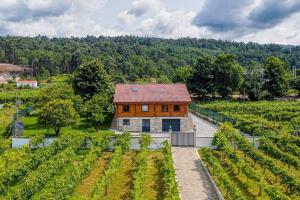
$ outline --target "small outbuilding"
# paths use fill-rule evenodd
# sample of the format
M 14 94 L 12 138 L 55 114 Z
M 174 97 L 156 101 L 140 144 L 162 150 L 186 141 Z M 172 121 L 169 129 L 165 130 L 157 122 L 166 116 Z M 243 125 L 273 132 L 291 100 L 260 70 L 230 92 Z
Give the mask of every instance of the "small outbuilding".
M 37 88 L 38 86 L 38 84 L 36 80 L 18 80 L 17 82 L 17 86 L 18 88 L 23 87 Z

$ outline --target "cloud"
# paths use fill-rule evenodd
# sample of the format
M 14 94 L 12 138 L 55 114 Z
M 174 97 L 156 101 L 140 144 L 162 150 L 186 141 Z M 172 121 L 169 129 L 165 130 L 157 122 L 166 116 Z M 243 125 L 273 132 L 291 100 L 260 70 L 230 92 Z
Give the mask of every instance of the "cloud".
M 56 0 L 2 0 L 0 6 L 0 19 L 8 21 L 12 21 L 15 22 L 19 21 L 30 20 L 34 21 L 44 17 L 58 16 L 63 14 L 69 9 L 72 2 L 71 0 L 58 1 Z
M 139 17 L 145 14 L 146 14 L 151 11 L 156 10 L 161 8 L 161 5 L 159 1 L 157 0 L 134 0 L 132 4 L 132 8 L 127 11 L 127 13 L 134 16 Z
M 131 34 L 143 36 L 145 35 L 149 36 L 158 37 L 169 38 L 188 37 L 199 37 L 202 30 L 191 24 L 192 19 L 195 17 L 196 13 L 191 11 L 181 11 L 183 10 L 168 11 L 163 4 L 156 0 L 135 0 L 129 9 L 123 11 L 118 14 L 118 18 L 120 23 L 119 30 L 127 29 L 127 34 Z
M 254 27 L 265 28 L 263 29 L 273 27 L 281 22 L 295 13 L 300 11 L 300 1 L 298 0 L 264 0 L 266 1 L 262 1 L 260 5 L 255 9 L 253 11 L 250 15 L 248 19 L 252 21 L 252 26 Z
M 245 23 L 247 23 L 246 20 L 247 7 L 253 3 L 253 0 L 237 0 L 239 1 L 234 0 L 230 1 L 218 0 L 206 0 L 201 10 L 195 17 L 192 22 L 195 25 L 199 27 L 206 27 L 213 31 L 221 32 L 225 31 L 229 31 L 241 27 Z
M 219 0 L 206 0 L 202 8 L 192 21 L 193 24 L 199 27 L 206 27 L 211 31 L 215 33 L 222 33 L 227 34 L 223 37 L 240 37 L 249 34 L 255 33 L 262 30 L 272 28 L 278 25 L 282 22 L 290 17 L 295 13 L 300 11 L 300 0 L 241 0 L 237 1 L 233 0 L 229 1 Z

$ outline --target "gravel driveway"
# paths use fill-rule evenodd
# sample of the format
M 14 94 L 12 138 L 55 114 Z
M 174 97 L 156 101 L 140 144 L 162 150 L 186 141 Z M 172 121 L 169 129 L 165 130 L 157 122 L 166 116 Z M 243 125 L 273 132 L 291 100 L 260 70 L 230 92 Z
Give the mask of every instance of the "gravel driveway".
M 208 177 L 205 173 L 204 169 L 200 161 L 198 153 L 196 148 L 190 147 L 172 147 L 172 155 L 174 162 L 174 166 L 176 173 L 177 179 L 180 189 L 180 196 L 182 200 L 216 200 L 217 197 L 210 182 Z

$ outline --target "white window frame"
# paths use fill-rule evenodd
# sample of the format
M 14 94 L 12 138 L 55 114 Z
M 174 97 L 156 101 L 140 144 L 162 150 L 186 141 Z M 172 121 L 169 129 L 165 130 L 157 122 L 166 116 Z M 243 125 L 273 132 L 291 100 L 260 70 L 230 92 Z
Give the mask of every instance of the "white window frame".
M 146 104 L 142 104 L 142 112 L 148 112 L 149 110 L 149 106 Z

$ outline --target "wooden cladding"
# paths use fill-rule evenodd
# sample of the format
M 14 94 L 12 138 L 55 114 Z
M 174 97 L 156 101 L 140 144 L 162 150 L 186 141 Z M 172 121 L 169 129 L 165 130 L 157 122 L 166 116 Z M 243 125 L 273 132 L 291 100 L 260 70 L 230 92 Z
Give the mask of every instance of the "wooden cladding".
M 170 104 L 166 103 L 166 104 L 162 103 L 158 104 L 153 104 L 152 102 L 152 104 L 116 104 L 116 109 L 117 117 L 172 117 L 170 116 L 177 117 L 183 117 L 188 115 L 188 105 L 186 104 Z M 144 111 L 143 110 L 143 105 L 145 110 L 146 105 L 147 105 L 148 109 L 148 111 Z

